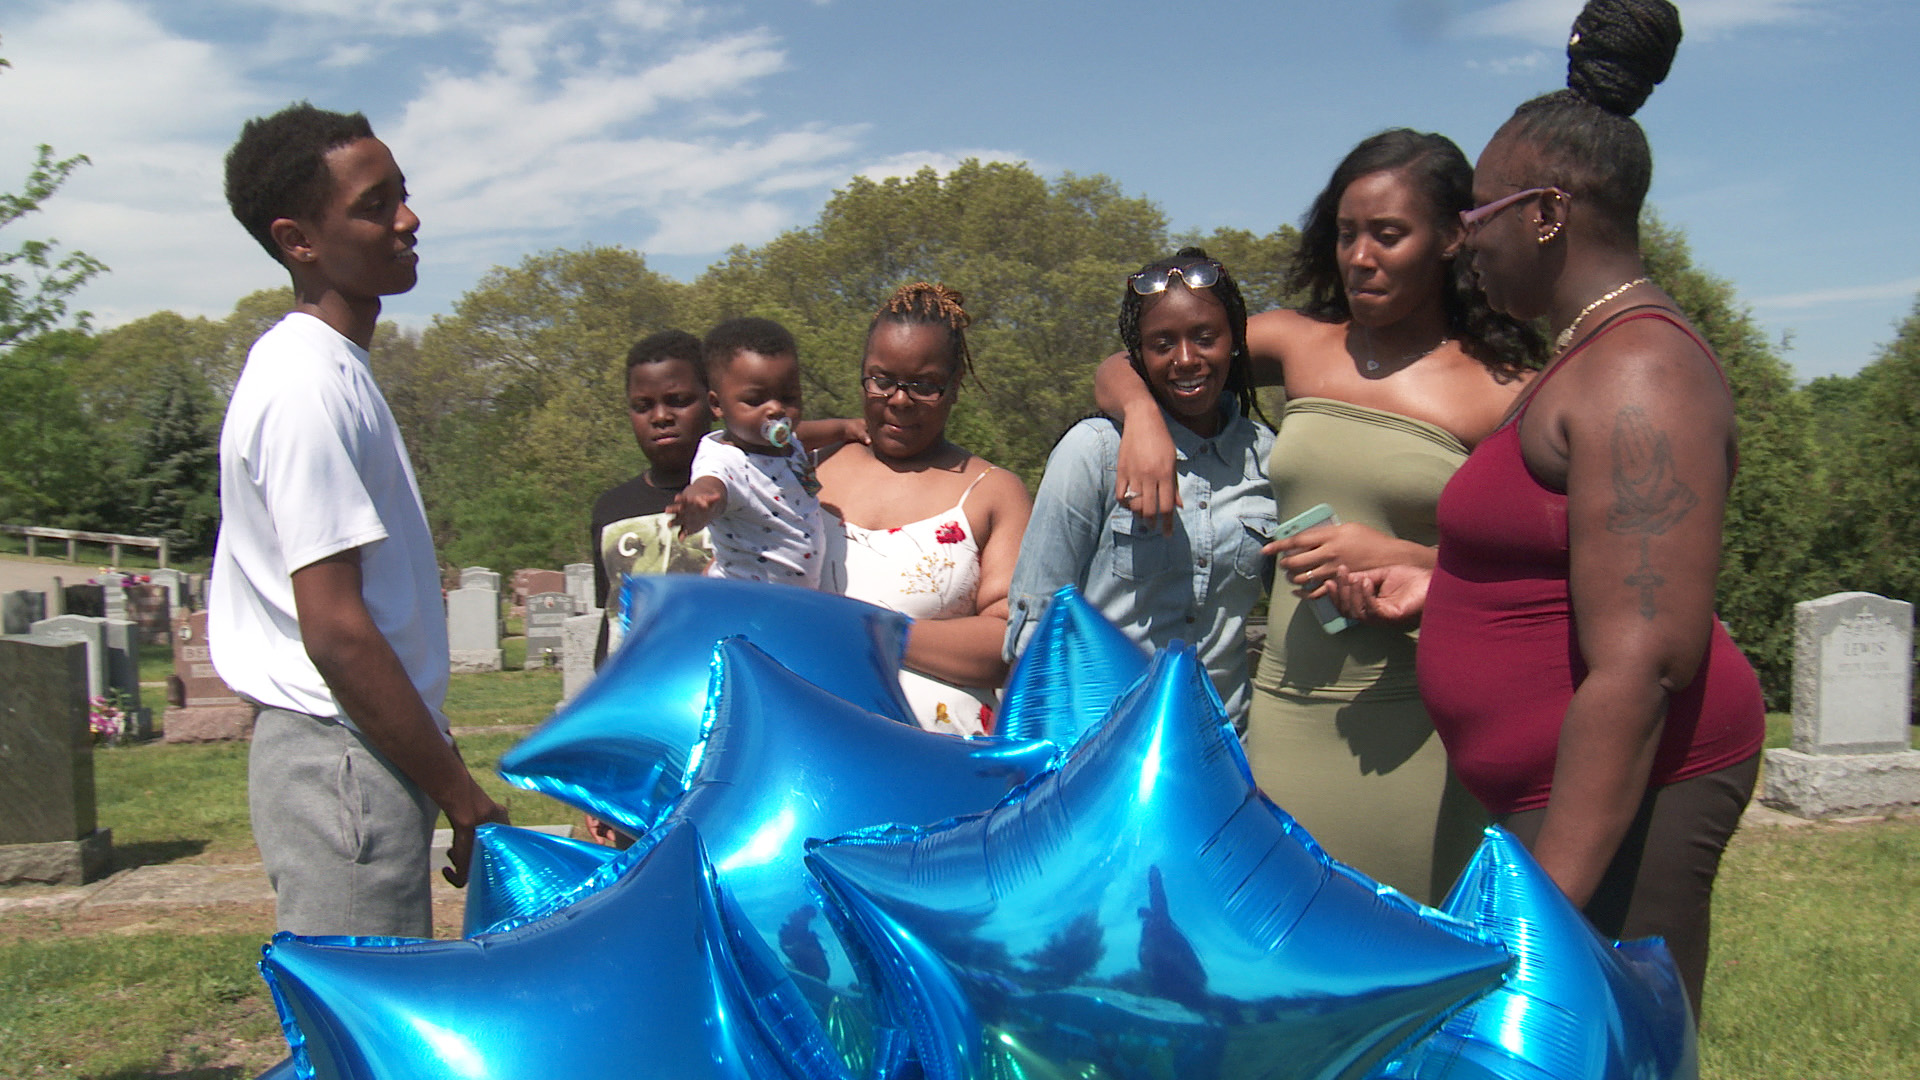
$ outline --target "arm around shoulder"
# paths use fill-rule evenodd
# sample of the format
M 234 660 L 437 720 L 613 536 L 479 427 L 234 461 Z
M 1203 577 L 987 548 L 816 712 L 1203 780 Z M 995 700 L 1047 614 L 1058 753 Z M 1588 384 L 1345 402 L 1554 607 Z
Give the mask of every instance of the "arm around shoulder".
M 1108 517 L 1116 503 L 1110 482 L 1120 438 L 1112 423 L 1103 419 L 1081 421 L 1065 434 L 1050 455 L 1021 541 L 1009 591 L 1009 624 L 1005 652 L 1010 661 L 1017 657 L 1051 594 L 1063 585 L 1074 584 L 1083 588 Z

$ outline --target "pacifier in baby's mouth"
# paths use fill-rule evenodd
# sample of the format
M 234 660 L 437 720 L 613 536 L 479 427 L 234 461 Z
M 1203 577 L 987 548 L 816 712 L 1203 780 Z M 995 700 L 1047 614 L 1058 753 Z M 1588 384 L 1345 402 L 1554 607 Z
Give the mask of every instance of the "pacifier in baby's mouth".
M 761 433 L 764 443 L 777 448 L 785 448 L 791 445 L 793 438 L 793 428 L 791 423 L 786 417 L 771 417 L 762 424 Z

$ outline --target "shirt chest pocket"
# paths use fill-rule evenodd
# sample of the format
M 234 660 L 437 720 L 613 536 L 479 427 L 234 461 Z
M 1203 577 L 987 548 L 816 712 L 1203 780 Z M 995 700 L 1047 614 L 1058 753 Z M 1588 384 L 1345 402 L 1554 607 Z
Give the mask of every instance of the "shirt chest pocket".
M 1279 522 L 1274 513 L 1248 512 L 1242 516 L 1238 537 L 1235 566 L 1239 573 L 1250 578 L 1261 578 L 1266 576 L 1270 559 L 1263 554 L 1263 549 L 1277 530 Z
M 1184 541 L 1178 536 L 1163 535 L 1156 525 L 1139 519 L 1133 512 L 1123 507 L 1117 507 L 1110 513 L 1107 525 L 1107 539 L 1112 555 L 1111 564 L 1115 576 L 1126 581 L 1147 581 L 1171 572 L 1177 567 L 1177 550 L 1185 548 Z

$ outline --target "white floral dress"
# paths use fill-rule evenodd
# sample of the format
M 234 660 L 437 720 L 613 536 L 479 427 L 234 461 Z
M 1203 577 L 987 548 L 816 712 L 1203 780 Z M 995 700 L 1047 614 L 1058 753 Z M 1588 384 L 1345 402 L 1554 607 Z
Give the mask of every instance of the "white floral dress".
M 894 528 L 867 529 L 826 514 L 827 552 L 821 587 L 923 620 L 970 616 L 977 612 L 977 592 L 980 575 L 980 549 L 964 510 L 968 495 L 995 466 L 990 466 L 975 478 L 952 509 Z M 999 695 L 992 689 L 957 686 L 919 673 L 902 670 L 901 685 L 922 728 L 962 735 L 979 734 L 988 728 Z

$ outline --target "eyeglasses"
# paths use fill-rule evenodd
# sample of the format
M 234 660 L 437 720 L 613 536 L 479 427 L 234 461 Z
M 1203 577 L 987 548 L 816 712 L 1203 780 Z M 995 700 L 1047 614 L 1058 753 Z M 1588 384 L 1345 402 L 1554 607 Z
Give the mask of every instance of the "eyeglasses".
M 1142 296 L 1149 296 L 1163 292 L 1168 289 L 1172 275 L 1178 275 L 1189 289 L 1209 288 L 1218 282 L 1223 272 L 1222 264 L 1209 259 L 1194 262 L 1183 266 L 1158 267 L 1141 271 L 1129 276 L 1128 283 L 1133 292 Z
M 1549 195 L 1570 200 L 1570 194 L 1556 187 L 1537 187 L 1519 191 L 1470 210 L 1461 211 L 1459 215 L 1462 226 L 1468 233 L 1472 233 L 1488 219 L 1502 210 L 1532 196 Z
M 922 381 L 903 381 L 884 374 L 867 374 L 861 378 L 867 396 L 878 399 L 888 399 L 897 390 L 904 391 L 910 400 L 924 404 L 936 403 L 945 395 L 951 384 Z

